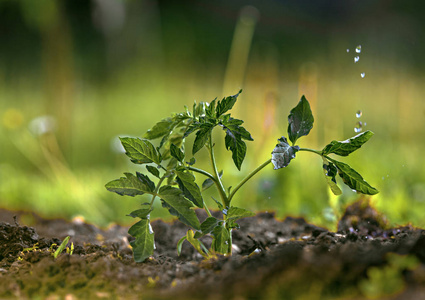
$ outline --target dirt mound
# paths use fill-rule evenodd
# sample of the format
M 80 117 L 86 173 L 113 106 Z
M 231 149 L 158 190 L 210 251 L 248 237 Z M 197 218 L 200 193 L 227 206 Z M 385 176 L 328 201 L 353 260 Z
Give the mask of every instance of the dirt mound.
M 1 220 L 9 220 L 0 224 L 0 298 L 35 298 L 100 299 L 104 298 L 183 299 L 334 299 L 339 298 L 362 299 L 366 297 L 377 299 L 419 299 L 425 292 L 425 231 L 409 226 L 388 229 L 384 219 L 367 205 L 357 203 L 349 207 L 339 223 L 339 230 L 335 233 L 308 223 L 304 219 L 289 217 L 282 221 L 276 220 L 272 213 L 261 213 L 253 217 L 240 220 L 241 229 L 233 231 L 234 255 L 205 261 L 188 243 L 184 242 L 181 256 L 177 256 L 176 245 L 179 238 L 186 233 L 187 228 L 179 222 L 167 223 L 157 220 L 152 225 L 155 234 L 156 248 L 154 256 L 143 263 L 134 263 L 129 245 L 128 227 L 115 226 L 103 230 L 82 222 L 66 222 L 62 220 L 46 220 L 35 216 L 34 227 L 21 226 L 15 221 L 10 222 L 14 213 L 0 210 Z M 52 254 L 64 237 L 69 235 L 75 246 L 72 255 L 64 252 L 55 259 Z

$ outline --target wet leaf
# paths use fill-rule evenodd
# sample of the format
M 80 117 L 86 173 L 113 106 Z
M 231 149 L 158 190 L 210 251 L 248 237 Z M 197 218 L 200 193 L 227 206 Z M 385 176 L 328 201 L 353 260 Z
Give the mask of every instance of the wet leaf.
M 163 200 L 162 205 L 163 207 L 167 208 L 172 215 L 177 216 L 180 221 L 189 226 L 197 230 L 201 229 L 200 228 L 200 223 L 197 217 L 195 212 L 192 208 L 194 207 L 193 203 L 185 198 L 181 190 L 170 186 L 162 186 L 159 192 L 159 197 Z
M 130 242 L 133 249 L 133 257 L 136 262 L 142 262 L 152 255 L 155 247 L 154 244 L 154 235 L 148 218 L 140 221 L 136 223 L 129 229 L 128 233 L 136 239 Z
M 159 165 L 161 162 L 161 158 L 159 154 L 153 145 L 148 140 L 144 139 L 125 137 L 127 138 L 120 138 L 122 144 L 126 151 L 126 155 L 130 158 L 132 162 L 138 164 L 151 163 L 155 163 Z
M 177 182 L 181 191 L 183 191 L 184 196 L 191 201 L 198 207 L 203 209 L 203 200 L 199 186 L 196 184 L 194 175 L 189 172 L 184 170 L 184 168 L 178 168 L 180 169 L 174 171 L 177 177 Z
M 367 183 L 360 174 L 353 169 L 347 164 L 332 159 L 328 159 L 338 168 L 338 172 L 344 183 L 352 189 L 356 191 L 364 194 L 373 195 L 378 193 L 379 191 Z
M 308 135 L 313 126 L 314 119 L 309 103 L 306 98 L 302 95 L 301 99 L 296 107 L 292 109 L 288 117 L 288 133 L 290 141 L 295 145 L 296 140 L 302 136 Z
M 150 186 L 144 182 L 142 182 L 139 178 L 134 175 L 130 173 L 124 173 L 125 177 L 111 181 L 105 185 L 106 189 L 109 191 L 114 192 L 120 195 L 125 195 L 133 197 L 137 195 L 141 195 L 145 193 L 150 193 L 152 190 Z
M 295 153 L 299 150 L 299 146 L 290 146 L 287 141 L 286 137 L 281 137 L 278 141 L 279 143 L 277 144 L 272 152 L 272 162 L 275 170 L 278 169 L 286 167 L 295 156 Z
M 369 131 L 366 131 L 349 139 L 344 141 L 333 141 L 329 144 L 324 147 L 321 154 L 326 155 L 332 153 L 342 156 L 347 156 L 351 153 L 358 149 L 365 143 L 373 136 L 373 132 Z

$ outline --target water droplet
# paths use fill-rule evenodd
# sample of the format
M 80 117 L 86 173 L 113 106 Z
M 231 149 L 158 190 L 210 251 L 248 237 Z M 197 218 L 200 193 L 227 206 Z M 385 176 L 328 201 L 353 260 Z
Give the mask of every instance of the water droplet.
M 348 49 L 346 49 L 346 51 L 348 54 L 350 50 Z
M 358 133 L 362 131 L 362 129 L 363 125 L 361 121 L 358 121 L 355 126 L 354 129 L 355 132 Z
M 364 78 L 365 77 L 365 73 L 363 72 L 360 74 L 361 78 Z
M 361 53 L 362 46 L 360 45 L 358 45 L 355 50 L 357 54 L 358 53 Z
M 362 116 L 362 111 L 360 110 L 359 109 L 356 113 L 356 117 L 359 118 Z
M 357 63 L 359 60 L 359 56 L 355 56 L 354 59 L 354 63 Z

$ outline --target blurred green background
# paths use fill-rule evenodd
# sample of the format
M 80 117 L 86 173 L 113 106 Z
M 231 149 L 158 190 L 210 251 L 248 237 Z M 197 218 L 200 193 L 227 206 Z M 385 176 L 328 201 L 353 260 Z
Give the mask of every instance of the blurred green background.
M 370 199 L 388 218 L 391 224 L 412 223 L 417 226 L 425 226 L 425 166 L 423 162 L 425 106 L 423 95 L 425 91 L 425 22 L 423 4 L 418 1 L 375 0 L 349 1 L 314 0 L 296 1 L 273 0 L 253 1 L 63 0 L 0 0 L 0 207 L 33 211 L 47 217 L 71 218 L 78 216 L 102 226 L 114 222 L 128 224 L 134 221 L 126 215 L 147 199 L 118 196 L 105 190 L 104 185 L 127 171 L 138 170 L 120 150 L 118 136 L 140 136 L 156 122 L 196 101 L 207 101 L 234 94 L 242 87 L 243 92 L 233 110 L 233 117 L 242 119 L 255 140 L 248 143 L 248 152 L 241 172 L 237 171 L 221 140 L 216 144 L 219 168 L 226 170 L 223 179 L 227 186 L 234 185 L 248 172 L 267 160 L 279 137 L 286 134 L 288 112 L 304 94 L 310 102 L 316 120 L 310 135 L 299 140 L 300 146 L 320 149 L 333 139 L 344 140 L 355 135 L 356 122 L 362 122 L 362 130 L 372 130 L 376 135 L 361 149 L 344 160 L 381 192 Z M 360 197 L 347 188 L 339 198 L 330 194 L 322 170 L 320 157 L 303 151 L 287 168 L 275 171 L 271 167 L 256 176 L 237 196 L 234 204 L 257 211 L 274 210 L 278 216 L 303 216 L 319 225 L 334 227 L 343 207 Z M 209 167 L 202 150 L 197 157 L 197 167 Z M 168 215 L 159 205 L 152 217 Z M 355 117 L 360 109 L 362 117 Z M 222 131 L 216 137 L 222 139 Z

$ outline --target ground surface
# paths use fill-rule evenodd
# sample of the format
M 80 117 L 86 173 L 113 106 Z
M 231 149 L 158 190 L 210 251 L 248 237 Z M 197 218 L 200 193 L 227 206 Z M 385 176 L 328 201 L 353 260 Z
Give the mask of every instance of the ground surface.
M 152 222 L 156 243 L 155 255 L 144 263 L 134 263 L 128 243 L 127 227 L 114 226 L 103 230 L 79 221 L 45 220 L 34 215 L 0 210 L 0 299 L 18 298 L 39 299 L 365 299 L 425 299 L 425 230 L 408 226 L 386 229 L 385 220 L 364 202 L 358 202 L 348 208 L 338 227 L 337 234 L 307 223 L 302 218 L 289 218 L 278 222 L 271 213 L 261 213 L 254 217 L 240 220 L 241 229 L 233 231 L 234 256 L 205 261 L 185 241 L 181 257 L 177 256 L 176 245 L 179 238 L 185 234 L 187 228 L 179 223 Z M 70 236 L 74 246 L 73 255 L 64 252 L 54 259 L 52 253 L 66 236 Z M 33 224 L 32 227 L 22 226 L 25 222 Z

